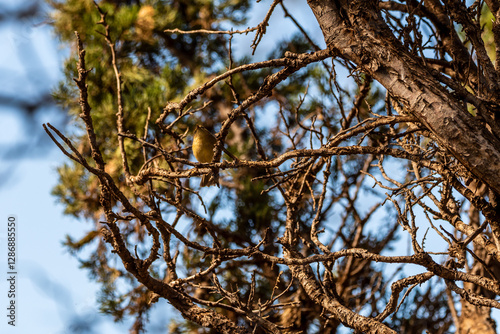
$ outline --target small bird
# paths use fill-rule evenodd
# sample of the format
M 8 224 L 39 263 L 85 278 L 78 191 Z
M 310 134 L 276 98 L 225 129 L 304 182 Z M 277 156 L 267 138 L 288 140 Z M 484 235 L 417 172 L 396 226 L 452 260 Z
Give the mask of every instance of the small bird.
M 208 163 L 212 162 L 213 157 L 214 153 L 214 147 L 216 143 L 216 139 L 214 135 L 204 127 L 200 125 L 197 125 L 194 131 L 192 150 L 195 157 L 200 163 Z M 217 184 L 216 177 L 212 177 L 212 173 L 208 173 L 210 174 L 203 175 L 200 185 L 201 187 L 214 185 Z
M 194 131 L 193 139 L 193 143 L 192 147 L 195 158 L 201 163 L 208 163 L 212 162 L 213 157 L 214 153 L 214 148 L 217 141 L 215 137 L 211 132 L 201 125 L 197 125 Z M 214 173 L 217 175 L 212 175 L 212 173 L 203 176 L 200 185 L 201 187 L 214 185 L 218 184 L 218 173 Z M 227 148 L 222 147 L 222 149 L 233 161 L 238 161 L 239 159 L 226 149 Z

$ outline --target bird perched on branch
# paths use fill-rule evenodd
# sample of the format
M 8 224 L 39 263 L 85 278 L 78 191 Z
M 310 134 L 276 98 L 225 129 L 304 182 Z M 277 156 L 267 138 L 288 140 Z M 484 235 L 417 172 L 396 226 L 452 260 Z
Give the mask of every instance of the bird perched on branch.
M 194 131 L 193 139 L 193 143 L 192 147 L 195 158 L 201 163 L 211 163 L 214 155 L 214 148 L 217 141 L 215 137 L 211 132 L 201 125 L 197 125 Z M 201 187 L 210 186 L 218 184 L 218 176 L 211 173 L 203 175 L 200 185 Z M 237 160 L 237 158 L 223 147 L 223 151 L 230 156 L 233 160 Z

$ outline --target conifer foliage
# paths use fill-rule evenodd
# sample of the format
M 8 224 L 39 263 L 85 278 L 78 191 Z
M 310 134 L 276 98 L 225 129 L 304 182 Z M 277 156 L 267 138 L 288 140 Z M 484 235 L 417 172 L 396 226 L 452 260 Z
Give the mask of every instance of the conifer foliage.
M 500 279 L 500 123 L 500 67 L 496 61 L 500 52 L 500 5 L 495 1 L 440 1 L 308 0 L 307 4 L 282 0 L 255 3 L 228 0 L 160 1 L 52 1 L 51 22 L 61 42 L 73 46 L 65 67 L 66 78 L 53 94 L 59 103 L 75 118 L 71 135 L 45 123 L 46 132 L 69 159 L 59 170 L 60 181 L 53 192 L 64 205 L 67 213 L 90 223 L 87 235 L 69 236 L 64 245 L 81 259 L 82 265 L 102 287 L 99 296 L 102 311 L 118 319 L 134 318 L 132 333 L 146 332 L 150 309 L 165 299 L 181 317 L 171 317 L 170 333 L 344 333 L 346 328 L 369 333 L 497 333 L 490 311 L 499 307 Z M 261 60 L 234 51 L 234 40 L 252 35 L 251 50 L 258 51 L 262 41 L 281 29 L 280 20 L 296 27 Z M 192 133 L 198 124 L 210 130 L 216 138 L 212 163 L 198 163 L 192 153 Z M 266 9 L 258 25 L 245 28 L 257 7 Z M 313 12 L 316 22 L 300 22 L 297 12 L 306 9 Z M 201 176 L 209 174 L 217 186 L 199 188 Z M 322 36 L 311 36 L 311 23 L 322 30 Z

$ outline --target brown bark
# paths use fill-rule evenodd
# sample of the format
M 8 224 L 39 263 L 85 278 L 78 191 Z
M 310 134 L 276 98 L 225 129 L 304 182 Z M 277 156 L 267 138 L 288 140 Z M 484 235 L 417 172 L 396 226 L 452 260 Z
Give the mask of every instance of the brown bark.
M 396 332 L 381 322 L 375 320 L 358 314 L 346 307 L 338 300 L 334 296 L 330 296 L 325 293 L 321 286 L 316 280 L 312 268 L 308 265 L 289 266 L 294 277 L 298 279 L 304 290 L 310 298 L 325 309 L 325 311 L 330 313 L 337 319 L 346 326 L 355 329 L 364 333 L 395 334 Z M 287 251 L 285 251 L 285 257 L 300 257 L 300 254 L 291 254 Z
M 369 74 L 387 89 L 390 95 L 400 102 L 430 130 L 435 134 L 441 144 L 445 147 L 476 176 L 497 192 L 500 192 L 500 179 L 497 174 L 500 169 L 500 142 L 477 117 L 473 117 L 462 103 L 446 90 L 438 80 L 433 77 L 431 72 L 423 66 L 419 60 L 406 51 L 385 23 L 378 9 L 376 1 L 344 1 L 310 0 L 308 2 L 319 23 L 328 47 L 337 50 L 342 57 L 353 62 L 363 71 Z
M 473 305 L 466 301 L 462 301 L 462 306 L 461 315 L 459 321 L 459 329 L 457 330 L 457 334 L 496 334 L 495 326 L 490 317 L 490 308 Z

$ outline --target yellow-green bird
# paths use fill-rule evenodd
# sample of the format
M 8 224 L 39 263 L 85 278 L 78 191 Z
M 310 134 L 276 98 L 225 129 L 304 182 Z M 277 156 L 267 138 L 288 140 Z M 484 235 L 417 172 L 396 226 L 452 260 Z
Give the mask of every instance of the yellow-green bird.
M 214 153 L 214 147 L 216 143 L 216 139 L 214 135 L 204 127 L 200 125 L 197 125 L 194 131 L 192 150 L 195 157 L 200 163 L 208 163 L 212 162 L 213 157 Z M 208 173 L 210 174 L 203 175 L 200 185 L 201 187 L 215 185 L 217 182 L 216 177 L 212 177 L 212 173 Z

